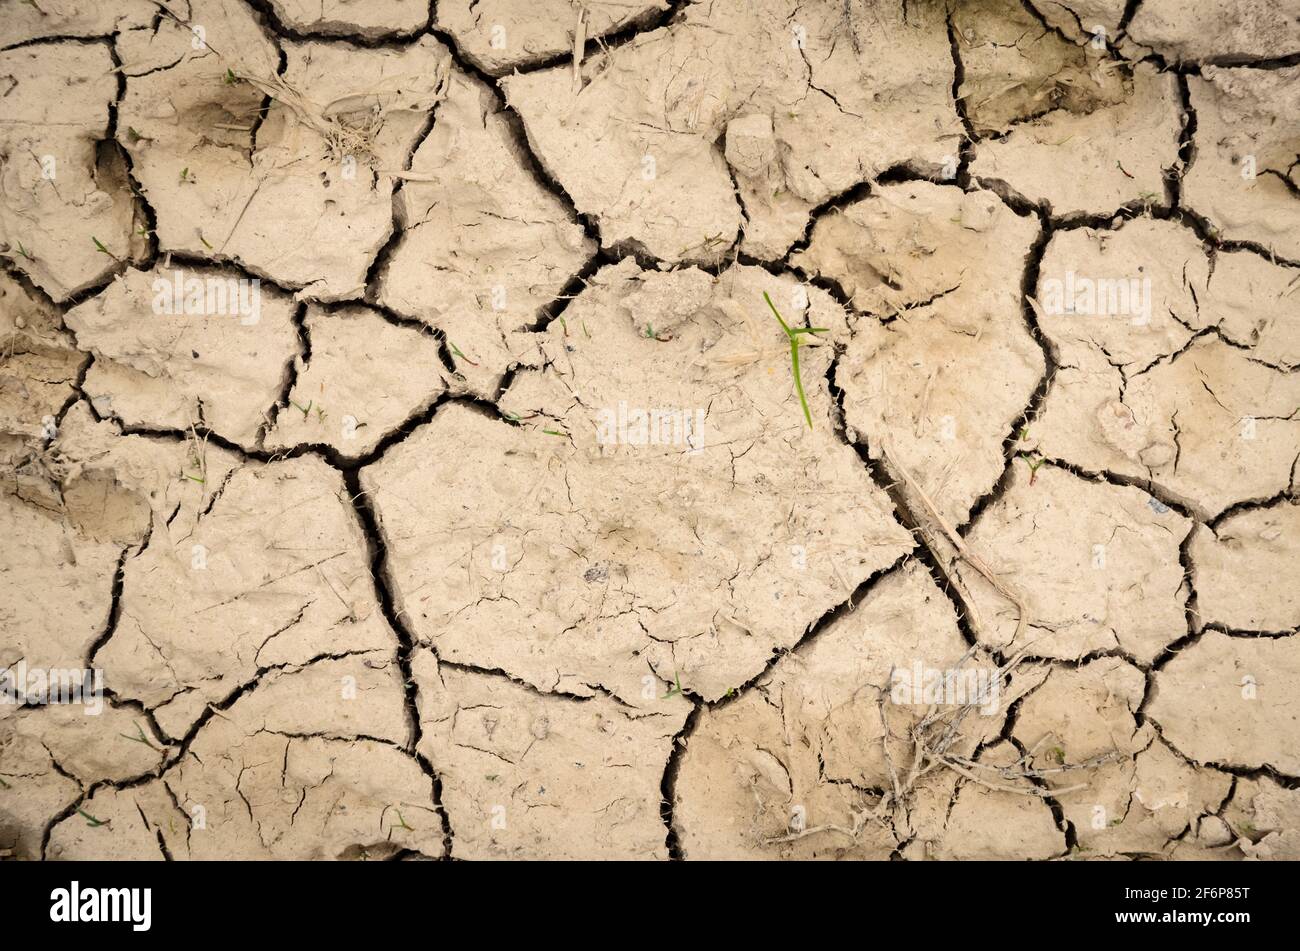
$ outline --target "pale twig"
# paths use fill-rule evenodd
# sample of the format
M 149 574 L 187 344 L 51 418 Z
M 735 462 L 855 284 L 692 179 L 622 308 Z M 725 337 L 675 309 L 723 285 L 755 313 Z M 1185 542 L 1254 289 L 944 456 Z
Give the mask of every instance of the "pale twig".
M 1028 607 L 1024 598 L 999 579 L 992 570 L 966 543 L 940 512 L 932 499 L 911 475 L 909 471 L 895 458 L 886 444 L 882 444 L 882 451 L 886 460 L 912 492 L 920 499 L 933 523 L 939 528 L 961 558 L 985 578 L 994 589 L 1016 607 L 1018 613 L 1016 631 L 1010 643 L 1019 643 L 1028 623 Z

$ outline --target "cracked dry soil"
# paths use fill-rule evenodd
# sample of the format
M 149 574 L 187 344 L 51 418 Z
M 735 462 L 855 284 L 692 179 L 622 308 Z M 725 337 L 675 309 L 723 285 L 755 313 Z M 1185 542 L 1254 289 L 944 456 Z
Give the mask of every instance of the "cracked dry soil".
M 802 0 L 165 0 L 0 0 L 0 665 L 0 853 L 13 858 L 1300 858 L 1300 3 L 1295 0 Z M 101 710 L 51 689 L 62 670 L 102 677 Z

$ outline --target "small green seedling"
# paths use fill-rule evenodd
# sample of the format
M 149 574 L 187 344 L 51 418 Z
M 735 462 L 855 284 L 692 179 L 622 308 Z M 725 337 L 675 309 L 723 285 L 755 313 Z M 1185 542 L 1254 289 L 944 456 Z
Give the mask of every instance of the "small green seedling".
M 809 429 L 813 429 L 813 424 L 801 378 L 798 351 L 801 344 L 800 335 L 812 333 L 812 334 L 828 332 L 828 328 L 807 328 L 803 327 L 791 328 L 783 319 L 775 307 L 768 293 L 764 291 L 763 296 L 769 307 L 785 332 L 790 343 L 791 353 L 792 371 L 797 391 Z
M 188 167 L 184 167 L 181 171 L 179 177 L 179 182 L 184 183 L 194 181 L 190 178 Z
M 75 811 L 86 819 L 88 825 L 92 827 L 97 827 L 109 825 L 112 820 L 101 820 L 91 815 L 78 806 Z
M 3 777 L 0 777 L 0 787 L 5 788 L 3 789 L 8 789 L 12 788 L 10 784 L 3 779 Z
M 116 257 L 107 248 L 103 243 L 99 241 L 96 237 L 92 236 L 92 240 L 97 251 L 105 254 L 111 257 Z
M 225 85 L 233 85 L 239 81 L 231 69 L 227 68 L 224 80 Z
M 476 362 L 471 360 L 461 352 L 457 346 L 451 340 L 447 341 L 453 355 L 464 361 L 472 366 L 479 366 Z
M 1065 761 L 1065 752 L 1061 747 L 1057 746 L 1052 748 L 1049 752 L 1049 758 L 1058 765 L 1064 765 Z
M 1017 456 L 1024 461 L 1028 467 L 1030 472 L 1030 478 L 1029 483 L 1031 486 L 1035 483 L 1037 470 L 1045 463 L 1046 459 L 1040 454 L 1031 454 L 1021 453 Z
M 21 242 L 17 242 L 18 251 L 20 255 L 30 261 L 34 260 L 34 258 L 25 248 Z
M 542 431 L 546 434 L 559 437 L 566 438 L 568 434 L 564 432 L 556 430 L 549 429 L 545 429 Z
M 400 811 L 395 810 L 399 821 L 392 828 L 400 828 L 409 831 L 415 831 L 413 827 L 406 823 L 406 822 Z
M 658 337 L 651 324 L 647 323 L 644 336 L 649 339 L 653 339 L 658 340 Z
M 199 239 L 206 249 L 213 250 L 213 246 L 204 238 L 202 234 L 199 234 Z
M 1017 452 L 1016 457 L 1025 462 L 1030 472 L 1030 485 L 1033 485 L 1036 479 L 1037 470 L 1043 465 L 1046 460 L 1039 452 Z M 1028 443 L 1030 436 L 1028 425 L 1022 425 L 1017 434 L 1017 441 L 1021 443 Z
M 662 699 L 668 699 L 674 696 L 678 696 L 682 694 L 682 690 L 680 682 L 680 678 L 679 674 L 675 672 L 675 679 L 674 686 L 669 689 Z
M 201 484 L 205 484 L 206 479 L 200 476 L 191 475 L 187 473 L 183 473 L 183 477 L 188 480 Z
M 313 405 L 312 401 L 309 401 L 305 407 L 300 405 L 291 399 L 288 401 L 292 406 L 303 414 L 304 421 L 307 419 Z
M 134 723 L 137 729 L 137 736 L 132 736 L 125 733 L 120 733 L 119 735 L 131 741 L 140 743 L 150 749 L 154 748 L 147 738 L 142 728 L 138 723 Z
M 133 144 L 142 141 L 153 141 L 152 138 L 143 135 L 132 127 L 128 127 L 127 133 L 129 141 Z

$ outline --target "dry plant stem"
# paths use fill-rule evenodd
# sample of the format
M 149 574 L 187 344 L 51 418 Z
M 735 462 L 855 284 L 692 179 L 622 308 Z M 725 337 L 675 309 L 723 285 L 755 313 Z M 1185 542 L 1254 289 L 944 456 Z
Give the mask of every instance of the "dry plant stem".
M 1028 623 L 1028 608 L 1024 598 L 1000 580 L 983 560 L 971 550 L 964 540 L 948 522 L 940 512 L 932 499 L 911 475 L 907 468 L 897 461 L 887 444 L 882 443 L 882 453 L 891 467 L 922 502 L 932 523 L 938 527 L 954 548 L 958 556 L 962 558 L 987 580 L 994 589 L 1016 607 L 1018 613 L 1016 630 L 1011 643 L 1019 643 Z
M 1089 784 L 1083 783 L 1059 789 L 1046 790 L 1035 786 L 1019 787 L 996 784 L 984 780 L 966 768 L 951 760 L 944 758 L 941 763 L 949 768 L 975 783 L 995 791 L 1012 793 L 1040 798 L 1055 797 L 1088 788 Z

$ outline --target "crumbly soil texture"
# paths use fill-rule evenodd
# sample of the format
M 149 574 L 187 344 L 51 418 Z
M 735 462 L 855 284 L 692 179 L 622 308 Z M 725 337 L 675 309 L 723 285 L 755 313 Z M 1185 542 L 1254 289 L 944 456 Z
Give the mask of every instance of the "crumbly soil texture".
M 16 859 L 1300 859 L 1300 2 L 1296 0 L 366 0 L 0 0 L 0 856 Z

